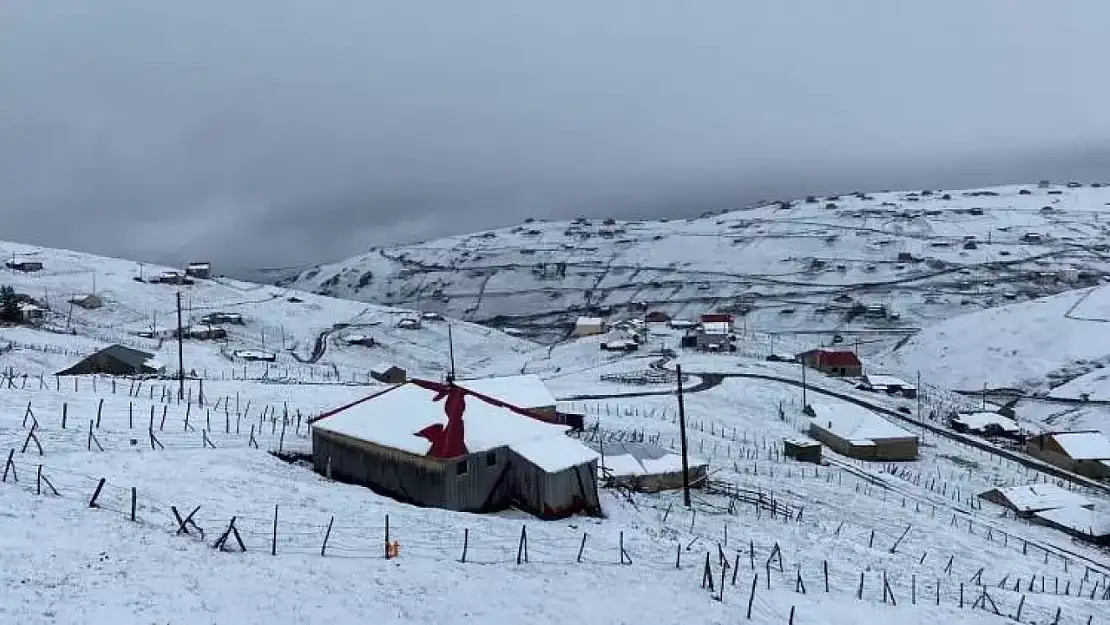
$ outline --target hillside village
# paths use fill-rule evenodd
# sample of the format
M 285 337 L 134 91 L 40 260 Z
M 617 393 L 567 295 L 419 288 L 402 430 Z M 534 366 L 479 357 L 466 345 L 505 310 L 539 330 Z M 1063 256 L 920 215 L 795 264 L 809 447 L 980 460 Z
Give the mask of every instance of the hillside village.
M 578 220 L 523 226 L 368 255 L 276 286 L 235 281 L 206 261 L 173 268 L 5 242 L 0 301 L 0 502 L 1 615 L 14 622 L 272 622 L 276 616 L 340 622 L 370 615 L 389 622 L 650 622 L 857 623 L 870 619 L 910 622 L 1110 624 L 1110 427 L 1100 381 L 1110 354 L 1097 337 L 1106 292 L 1099 217 L 1110 197 L 1103 186 L 1046 183 L 988 190 L 855 194 L 765 205 L 673 223 Z M 1031 333 L 1047 328 L 1066 337 L 1059 346 Z

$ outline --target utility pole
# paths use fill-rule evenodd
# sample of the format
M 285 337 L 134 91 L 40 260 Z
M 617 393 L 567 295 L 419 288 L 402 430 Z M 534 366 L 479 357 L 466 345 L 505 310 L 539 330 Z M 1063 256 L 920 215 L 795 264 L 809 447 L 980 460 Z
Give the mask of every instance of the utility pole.
M 922 418 L 921 409 L 922 411 L 922 398 L 921 377 L 920 370 L 917 373 L 916 395 L 917 405 L 917 417 L 920 422 Z
M 690 489 L 689 480 L 687 446 L 686 425 L 684 407 L 681 366 L 676 364 L 677 386 L 679 418 L 681 449 L 681 456 L 683 480 L 683 498 L 685 507 L 691 507 Z
M 802 405 L 803 411 L 807 404 L 807 395 L 806 372 L 806 368 L 804 358 L 800 361 L 802 376 L 801 375 L 802 385 Z
M 178 355 L 179 367 L 179 400 L 184 401 L 185 393 L 185 374 L 183 360 L 183 339 L 184 333 L 182 325 L 182 310 L 181 293 L 179 289 L 176 294 L 177 314 L 177 333 L 179 353 Z
M 449 371 L 447 377 L 448 383 L 453 383 L 455 376 L 455 364 L 453 346 L 453 342 L 452 327 L 450 323 L 448 323 L 449 359 Z

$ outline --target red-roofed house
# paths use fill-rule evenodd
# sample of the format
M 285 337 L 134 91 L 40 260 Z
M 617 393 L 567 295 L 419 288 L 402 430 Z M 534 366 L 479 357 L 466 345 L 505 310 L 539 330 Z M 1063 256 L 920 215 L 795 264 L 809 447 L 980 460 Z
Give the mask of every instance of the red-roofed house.
M 514 405 L 466 387 L 470 382 L 443 383 L 423 380 L 411 380 L 321 415 L 311 422 L 314 470 L 334 479 L 364 485 L 379 493 L 417 505 L 473 512 L 492 511 L 514 506 L 543 518 L 560 518 L 581 512 L 599 516 L 601 510 L 597 487 L 597 454 L 567 434 L 568 426 L 550 423 L 550 415 Z
M 862 363 L 854 352 L 845 350 L 824 350 L 816 349 L 799 354 L 798 359 L 808 367 L 816 369 L 830 376 L 857 377 L 862 376 Z

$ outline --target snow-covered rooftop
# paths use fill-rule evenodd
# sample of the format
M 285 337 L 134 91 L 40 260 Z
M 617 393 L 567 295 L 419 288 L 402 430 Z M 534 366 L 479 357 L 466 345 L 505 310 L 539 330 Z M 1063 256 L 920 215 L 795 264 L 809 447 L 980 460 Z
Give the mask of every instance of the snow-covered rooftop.
M 601 470 L 608 476 L 616 477 L 654 475 L 678 472 L 682 470 L 681 455 L 663 447 L 642 443 L 616 442 L 611 441 L 603 444 L 596 442 L 590 444 L 594 449 L 598 449 L 604 453 Z M 707 465 L 707 461 L 688 454 L 687 463 L 690 469 Z
M 578 317 L 576 321 L 576 325 L 583 326 L 599 326 L 604 324 L 604 319 L 597 317 Z
M 997 413 L 985 412 L 975 412 L 973 413 L 962 413 L 955 416 L 953 420 L 958 422 L 973 430 L 982 430 L 989 425 L 994 425 L 1007 432 L 1017 432 L 1021 429 L 1015 421 Z
M 1110 459 L 1110 439 L 1100 432 L 1071 432 L 1054 434 L 1050 435 L 1073 460 L 1099 460 Z
M 886 387 L 899 387 L 905 389 L 914 389 L 914 385 L 909 383 L 898 377 L 886 374 L 868 374 L 865 376 L 868 383 L 873 386 Z
M 1096 537 L 1110 535 L 1110 514 L 1080 506 L 1069 506 L 1045 510 L 1034 513 L 1037 518 Z
M 727 322 L 704 322 L 702 325 L 702 331 L 707 334 L 729 334 L 731 331 L 731 324 Z
M 846 403 L 812 403 L 810 406 L 814 413 L 811 423 L 847 441 L 860 442 L 890 439 L 915 438 L 914 435 L 877 414 L 864 408 Z
M 1026 513 L 1068 507 L 1088 507 L 1094 504 L 1085 497 L 1055 485 L 1044 483 L 1009 487 L 1002 487 L 995 489 L 1017 512 Z
M 502 401 L 521 408 L 541 408 L 554 406 L 557 400 L 539 376 L 534 374 L 519 375 L 454 381 L 457 385 Z
M 598 454 L 576 440 L 564 435 L 542 437 L 509 444 L 509 448 L 546 472 L 554 473 L 598 459 Z
M 426 455 L 432 443 L 416 433 L 433 424 L 447 424 L 443 401 L 433 401 L 436 393 L 412 382 L 408 382 L 363 399 L 315 422 L 313 428 L 419 455 Z M 553 448 L 567 450 L 560 439 L 565 437 L 568 426 L 549 424 L 517 413 L 510 409 L 489 403 L 472 395 L 465 397 L 464 430 L 464 442 L 469 452 L 481 452 L 504 446 L 522 445 L 544 439 L 554 439 Z M 542 449 L 541 445 L 522 447 L 526 450 Z M 547 457 L 538 459 L 550 463 Z

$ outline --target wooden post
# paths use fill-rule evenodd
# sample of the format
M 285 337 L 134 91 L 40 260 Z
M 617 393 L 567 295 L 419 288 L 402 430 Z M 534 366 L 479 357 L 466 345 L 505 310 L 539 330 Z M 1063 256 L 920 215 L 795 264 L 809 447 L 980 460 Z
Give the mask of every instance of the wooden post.
M 106 479 L 101 477 L 92 497 L 87 507 L 94 508 L 99 507 L 97 500 L 105 484 Z
M 36 491 L 36 495 L 41 495 L 41 490 L 42 474 L 43 464 L 38 464 L 37 474 Z
M 65 430 L 66 426 L 68 409 L 68 402 L 63 403 L 63 407 L 61 423 L 61 428 Z
M 387 560 L 390 559 L 390 533 L 389 516 L 387 513 L 385 516 L 385 557 Z M 252 439 L 253 437 L 253 431 L 252 433 Z
M 97 413 L 95 425 L 98 430 L 100 428 L 102 409 L 104 404 L 104 400 L 105 399 L 101 398 L 98 403 Z
M 747 611 L 746 616 L 747 620 L 751 620 L 752 616 L 752 609 L 757 586 L 758 584 L 758 573 L 756 573 L 753 579 L 752 585 L 748 602 L 747 607 Z
M 580 546 L 577 556 L 576 561 L 580 563 L 582 560 L 584 549 L 586 543 L 587 535 L 584 531 Z M 623 547 L 622 550 L 623 553 Z
M 829 591 L 828 566 L 827 560 L 823 560 L 823 570 L 824 578 L 825 592 L 828 593 Z
M 133 429 L 133 402 L 129 401 L 129 429 Z
M 329 539 L 333 524 L 334 520 L 334 514 L 330 519 L 327 527 L 324 539 L 322 544 L 321 551 L 321 557 L 325 556 L 327 544 Z
M 272 544 L 271 555 L 276 557 L 277 545 L 277 539 L 278 517 L 278 504 L 275 504 L 274 509 L 273 527 L 272 538 Z
M 137 491 L 136 487 L 131 487 L 131 496 L 130 519 L 134 523 L 136 520 L 137 495 Z
M 527 545 L 526 525 L 522 525 L 522 529 L 518 546 L 517 563 L 519 565 L 523 562 L 528 562 L 527 552 L 526 543 Z
M 466 562 L 467 554 L 468 550 L 469 534 L 469 529 L 464 527 L 464 542 L 462 554 L 460 561 L 464 563 Z M 581 557 L 581 548 L 579 554 L 579 562 Z M 583 547 L 584 545 L 584 538 L 583 540 Z M 237 400 L 238 403 L 238 397 Z

